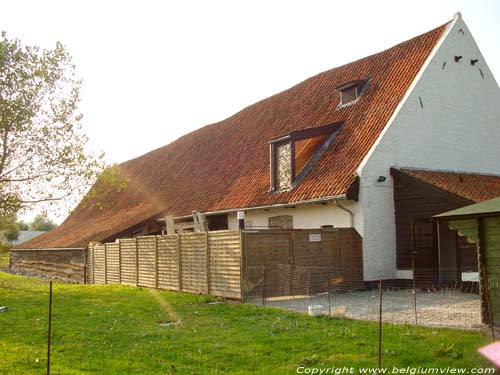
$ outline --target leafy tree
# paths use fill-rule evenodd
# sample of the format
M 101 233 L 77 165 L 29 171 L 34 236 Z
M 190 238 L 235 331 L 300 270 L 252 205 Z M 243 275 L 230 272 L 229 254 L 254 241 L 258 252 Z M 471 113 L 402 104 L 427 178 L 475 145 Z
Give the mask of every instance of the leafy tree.
M 6 240 L 10 243 L 11 243 L 17 240 L 19 237 L 20 230 L 18 225 L 16 224 L 18 223 L 13 223 L 15 224 L 11 226 L 4 230 L 3 234 Z
M 20 231 L 28 231 L 29 229 L 29 225 L 23 221 L 21 220 L 22 221 L 18 221 L 17 224 L 19 228 Z
M 48 216 L 46 211 L 44 211 L 35 216 L 35 217 L 31 223 L 29 223 L 29 229 L 33 231 L 47 231 L 57 226 Z
M 18 239 L 20 229 L 19 225 L 16 221 L 16 215 L 12 214 L 11 215 L 5 216 L 0 219 L 0 225 L 1 235 L 2 239 L 10 243 Z
M 54 49 L 47 50 L 34 46 L 23 46 L 19 40 L 10 39 L 3 32 L 0 41 L 0 219 L 37 203 L 49 203 L 71 200 L 66 204 L 71 204 L 78 200 L 96 178 L 104 170 L 103 155 L 89 154 L 86 149 L 87 139 L 81 128 L 82 115 L 78 111 L 81 82 L 76 76 L 75 69 L 70 56 L 61 44 L 57 43 Z

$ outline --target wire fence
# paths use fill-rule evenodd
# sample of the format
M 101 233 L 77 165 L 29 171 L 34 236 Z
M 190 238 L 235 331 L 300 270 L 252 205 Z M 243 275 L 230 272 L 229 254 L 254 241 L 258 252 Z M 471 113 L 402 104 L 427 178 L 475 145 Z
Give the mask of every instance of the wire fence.
M 479 330 L 483 326 L 481 318 L 481 304 L 478 274 L 460 275 L 456 269 L 439 270 L 423 269 L 408 273 L 411 278 L 384 280 L 380 294 L 380 281 L 362 282 L 356 277 L 350 277 L 345 271 L 341 273 L 330 267 L 293 267 L 289 265 L 262 265 L 247 269 L 246 274 L 253 280 L 252 287 L 247 289 L 246 301 L 253 304 L 278 308 L 306 313 L 361 320 L 376 321 L 380 319 L 384 322 L 399 324 L 416 324 L 424 326 Z M 359 275 L 361 270 L 351 270 L 351 275 Z M 378 313 L 382 303 L 382 314 Z M 499 281 L 491 279 L 492 284 Z M 461 280 L 468 277 L 465 282 Z
M 500 287 L 500 280 L 492 275 L 483 289 L 473 274 L 467 281 L 452 280 L 460 275 L 455 272 L 435 274 L 434 270 L 415 272 L 415 278 L 403 280 L 386 280 L 362 283 L 327 267 L 304 267 L 293 269 L 288 266 L 256 267 L 251 270 L 252 286 L 246 289 L 247 304 L 241 306 L 210 297 L 114 285 L 76 285 L 54 284 L 52 298 L 52 316 L 49 312 L 50 301 L 49 282 L 38 281 L 35 285 L 18 281 L 0 282 L 0 305 L 7 309 L 0 313 L 0 374 L 294 374 L 299 368 L 352 366 L 379 367 L 418 365 L 473 367 L 488 367 L 472 353 L 489 339 L 484 335 L 471 332 L 481 330 L 492 334 L 491 328 L 498 324 L 495 296 Z M 279 308 L 284 313 L 276 314 L 274 309 L 263 309 L 254 305 Z M 288 309 L 306 314 L 287 313 Z

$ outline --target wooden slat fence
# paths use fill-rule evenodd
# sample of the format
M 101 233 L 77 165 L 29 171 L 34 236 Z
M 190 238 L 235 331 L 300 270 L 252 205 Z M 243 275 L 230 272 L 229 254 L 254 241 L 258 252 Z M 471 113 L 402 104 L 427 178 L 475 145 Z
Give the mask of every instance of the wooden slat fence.
M 239 231 L 216 231 L 205 233 L 191 233 L 161 236 L 144 236 L 131 239 L 120 239 L 116 243 L 94 244 L 89 245 L 88 268 L 89 282 L 97 284 L 108 284 L 115 283 L 171 290 L 215 295 L 228 298 L 241 299 L 241 237 Z
M 362 256 L 361 236 L 352 228 L 334 229 L 243 231 L 218 231 L 199 233 L 190 233 L 161 236 L 144 236 L 131 239 L 120 239 L 117 243 L 95 244 L 89 246 L 88 280 L 91 284 L 120 283 L 130 285 L 212 295 L 236 299 L 252 298 L 264 294 L 269 297 L 307 295 L 334 289 L 345 290 L 355 290 L 363 287 Z
M 315 294 L 332 290 L 355 290 L 363 288 L 362 249 L 362 243 L 361 238 L 354 228 L 337 228 L 333 229 L 277 230 L 266 231 L 243 231 L 244 264 L 243 273 L 244 277 L 242 282 L 245 297 L 252 298 L 258 297 L 297 296 Z

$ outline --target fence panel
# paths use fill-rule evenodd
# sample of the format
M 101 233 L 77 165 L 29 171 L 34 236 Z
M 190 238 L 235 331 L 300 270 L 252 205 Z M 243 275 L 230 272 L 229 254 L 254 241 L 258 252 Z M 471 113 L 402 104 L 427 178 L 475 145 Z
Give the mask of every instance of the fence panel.
M 94 273 L 94 278 L 93 280 L 95 284 L 102 284 L 106 283 L 106 279 L 105 272 L 106 272 L 105 265 L 105 245 L 97 245 L 93 247 L 93 259 L 94 263 L 93 267 Z
M 106 283 L 120 283 L 120 262 L 119 245 L 115 243 L 109 243 L 105 245 L 106 269 Z
M 318 229 L 257 232 L 249 231 L 244 233 L 244 294 L 249 298 L 258 297 L 265 293 L 266 297 L 300 296 L 325 292 L 332 288 L 339 290 L 351 290 L 363 287 L 362 257 L 362 249 L 361 238 L 354 228 L 341 228 L 337 229 Z M 262 289 L 265 281 L 265 290 Z
M 207 233 L 191 233 L 162 236 L 143 236 L 131 239 L 121 239 L 116 243 L 108 243 L 104 245 L 91 245 L 89 252 L 89 283 L 118 283 L 164 289 L 216 295 L 229 298 L 241 299 L 241 256 L 240 231 L 219 231 Z
M 158 265 L 157 269 L 158 273 L 158 288 L 170 290 L 180 290 L 179 279 L 179 260 L 178 239 L 178 235 L 169 235 L 167 236 L 161 236 L 157 237 Z
M 136 239 L 120 239 L 121 261 L 121 280 L 122 284 L 131 285 L 136 285 L 137 280 L 136 275 L 136 254 L 137 256 L 136 247 L 137 244 Z
M 239 299 L 241 298 L 241 259 L 240 236 L 239 232 L 218 231 L 209 233 L 209 272 L 210 294 L 225 296 L 225 297 Z
M 87 277 L 86 281 L 90 284 L 95 283 L 94 280 L 94 271 L 93 267 L 94 263 L 94 255 L 93 257 L 94 247 L 90 246 L 87 253 L 87 264 L 88 266 L 86 267 L 87 273 Z
M 184 291 L 194 293 L 204 293 L 208 294 L 207 271 L 207 238 L 205 233 L 196 233 L 192 234 L 180 234 L 180 240 L 181 276 L 181 290 Z
M 137 237 L 138 271 L 138 285 L 141 286 L 153 288 L 156 287 L 156 236 L 147 236 L 143 237 Z
M 279 295 L 283 293 L 290 294 L 290 278 L 282 274 L 290 268 L 284 268 L 280 265 L 291 263 L 293 258 L 292 251 L 292 243 L 291 232 L 279 231 L 257 232 L 243 232 L 245 273 L 244 276 L 244 294 L 248 297 L 261 294 L 263 278 L 267 278 L 266 285 L 270 286 L 266 292 L 269 296 L 274 295 Z

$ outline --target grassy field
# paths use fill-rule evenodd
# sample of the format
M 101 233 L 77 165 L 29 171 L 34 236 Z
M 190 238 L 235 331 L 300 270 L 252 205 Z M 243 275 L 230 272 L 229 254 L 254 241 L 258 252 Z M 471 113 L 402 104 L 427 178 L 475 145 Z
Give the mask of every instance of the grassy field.
M 315 318 L 300 314 L 236 303 L 219 303 L 208 297 L 114 285 L 68 285 L 56 283 L 54 287 L 53 320 L 52 374 L 295 374 L 298 366 L 317 367 L 377 367 L 378 326 L 373 323 L 321 317 Z M 47 346 L 48 283 L 37 279 L 14 276 L 0 272 L 0 306 L 7 306 L 9 310 L 0 314 L 0 374 L 45 374 Z M 384 328 L 383 367 L 425 366 L 430 367 L 476 367 L 489 365 L 476 354 L 476 349 L 490 340 L 485 335 L 464 331 L 386 324 Z

